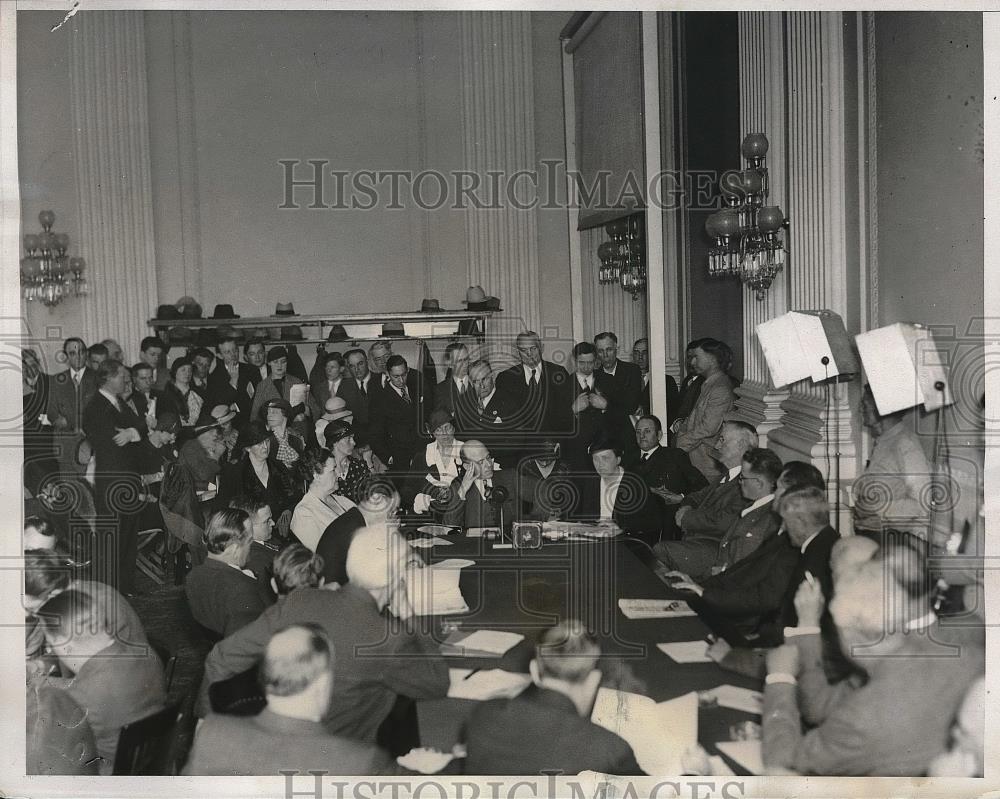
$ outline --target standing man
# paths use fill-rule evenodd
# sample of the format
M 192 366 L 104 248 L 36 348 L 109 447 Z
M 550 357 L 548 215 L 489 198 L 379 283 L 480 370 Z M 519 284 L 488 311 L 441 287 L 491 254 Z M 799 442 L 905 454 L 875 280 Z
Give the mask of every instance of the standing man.
M 392 355 L 386 360 L 387 380 L 385 388 L 374 395 L 369 405 L 371 446 L 376 457 L 388 466 L 389 471 L 396 473 L 408 471 L 416 451 L 426 442 L 424 436 L 427 403 L 421 389 L 421 373 L 409 368 L 405 359 L 399 355 Z
M 519 442 L 516 436 L 518 417 L 521 406 L 517 398 L 496 385 L 491 364 L 485 360 L 477 360 L 469 366 L 470 382 L 474 392 L 473 402 L 462 404 L 458 410 L 455 424 L 458 436 L 466 440 L 477 439 L 487 446 L 504 465 L 513 466 Z
M 367 356 L 362 349 L 356 348 L 347 351 L 344 355 L 348 373 L 340 387 L 339 394 L 346 402 L 353 415 L 356 443 L 359 447 L 368 445 L 370 441 L 370 405 L 373 394 L 381 390 L 379 379 L 372 379 Z
M 252 365 L 240 362 L 238 344 L 233 336 L 224 336 L 216 345 L 217 354 L 216 367 L 209 375 L 209 393 L 211 405 L 236 403 L 240 413 L 240 417 L 237 423 L 238 428 L 250 418 L 255 391 L 254 387 L 259 378 L 255 382 L 255 370 Z
M 640 338 L 634 342 L 632 353 L 632 362 L 638 366 L 642 375 L 643 386 L 640 396 L 640 400 L 636 415 L 652 414 L 651 397 L 651 390 L 649 385 L 650 375 L 650 367 L 648 338 Z M 666 387 L 666 423 L 668 430 L 677 411 L 678 400 L 678 387 L 674 378 L 670 375 L 664 375 Z
M 446 348 L 445 359 L 448 369 L 445 379 L 437 385 L 435 393 L 435 409 L 448 411 L 452 416 L 456 415 L 460 404 L 463 400 L 470 401 L 475 392 L 470 393 L 471 389 L 469 374 L 470 354 L 465 344 L 461 342 L 453 342 Z
M 640 368 L 636 364 L 623 362 L 618 359 L 618 338 L 613 332 L 605 331 L 595 336 L 594 343 L 599 363 L 599 370 L 612 378 L 614 389 L 610 399 L 613 411 L 627 416 L 633 413 L 639 407 L 643 384 Z
M 169 379 L 169 371 L 163 367 L 163 355 L 168 349 L 166 344 L 156 336 L 149 336 L 142 339 L 140 347 L 139 361 L 149 366 L 152 370 L 153 388 L 158 391 L 162 391 Z
M 589 472 L 592 467 L 589 451 L 590 446 L 597 438 L 606 436 L 609 432 L 607 416 L 608 396 L 613 390 L 610 377 L 602 372 L 595 372 L 596 354 L 594 346 L 588 342 L 580 342 L 573 347 L 574 375 L 570 382 L 570 405 L 574 420 L 573 433 L 564 443 L 562 451 L 568 466 L 575 472 Z
M 377 382 L 380 388 L 385 388 L 388 382 L 387 367 L 387 361 L 392 355 L 392 341 L 376 341 L 369 347 L 370 369 L 375 376 Z
M 83 439 L 82 422 L 83 411 L 97 392 L 97 382 L 94 372 L 87 367 L 87 347 L 81 338 L 72 337 L 65 340 L 63 350 L 68 368 L 52 378 L 47 414 L 54 430 L 53 440 L 56 458 L 59 464 L 60 473 L 68 477 L 83 477 L 86 464 L 79 464 L 77 457 L 78 446 Z
M 98 579 L 114 587 L 126 595 L 131 594 L 135 569 L 138 517 L 143 507 L 140 473 L 140 443 L 146 430 L 145 423 L 120 400 L 126 385 L 126 369 L 119 361 L 107 360 L 100 365 L 97 374 L 98 391 L 83 412 L 83 427 L 95 455 L 95 501 L 98 519 L 98 568 L 103 570 Z

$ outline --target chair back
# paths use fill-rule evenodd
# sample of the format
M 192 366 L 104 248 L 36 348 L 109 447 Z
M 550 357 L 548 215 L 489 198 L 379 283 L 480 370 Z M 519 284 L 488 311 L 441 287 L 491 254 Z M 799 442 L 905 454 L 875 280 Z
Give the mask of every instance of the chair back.
M 165 645 L 157 641 L 150 640 L 150 645 L 156 652 L 160 659 L 164 669 L 165 682 L 168 695 L 170 691 L 177 661 L 177 656 L 169 651 Z
M 137 721 L 125 725 L 121 728 L 112 775 L 145 776 L 168 775 L 172 769 L 171 759 L 173 735 L 179 718 L 180 702 L 174 702 L 158 712 Z

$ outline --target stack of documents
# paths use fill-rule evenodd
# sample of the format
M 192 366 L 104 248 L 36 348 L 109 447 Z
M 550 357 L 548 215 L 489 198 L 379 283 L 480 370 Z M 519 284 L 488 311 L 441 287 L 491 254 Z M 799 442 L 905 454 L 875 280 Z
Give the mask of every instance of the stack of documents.
M 435 546 L 451 546 L 453 542 L 438 536 L 433 536 L 429 538 L 419 538 L 409 539 L 408 542 L 409 546 L 415 548 L 431 548 Z
M 490 656 L 501 657 L 523 640 L 524 636 L 517 633 L 489 630 L 477 630 L 468 635 L 461 632 L 452 635 L 442 646 L 442 652 L 447 654 L 476 657 Z
M 593 722 L 618 735 L 631 745 L 639 765 L 648 775 L 677 775 L 683 772 L 681 758 L 687 749 L 697 744 L 698 717 L 698 698 L 695 692 L 657 704 L 649 697 L 608 688 L 601 688 L 598 692 L 591 718 Z
M 407 572 L 407 592 L 415 614 L 419 616 L 448 614 L 468 612 L 469 609 L 460 591 L 459 584 L 462 567 L 475 564 L 471 560 L 449 559 L 422 569 L 413 569 Z
M 625 616 L 630 619 L 672 618 L 697 615 L 686 602 L 679 600 L 657 599 L 618 599 L 619 607 Z
M 515 698 L 532 682 L 529 674 L 511 672 L 500 669 L 480 670 L 458 669 L 449 669 L 450 685 L 447 696 L 451 698 L 458 698 L 484 701 L 496 698 Z

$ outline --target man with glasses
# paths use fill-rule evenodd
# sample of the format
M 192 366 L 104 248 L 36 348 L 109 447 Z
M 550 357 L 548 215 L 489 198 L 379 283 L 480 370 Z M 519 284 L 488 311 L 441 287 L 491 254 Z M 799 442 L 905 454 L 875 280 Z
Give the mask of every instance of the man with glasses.
M 489 450 L 480 440 L 469 440 L 461 449 L 462 469 L 451 485 L 451 495 L 444 516 L 444 524 L 465 527 L 494 527 L 499 524 L 501 507 L 506 503 L 504 514 L 506 527 L 514 518 L 515 503 L 502 498 L 513 499 L 513 487 L 509 472 L 503 470 L 494 460 Z
M 277 598 L 271 586 L 272 566 L 275 556 L 282 550 L 282 545 L 273 535 L 275 524 L 270 506 L 263 499 L 246 496 L 238 496 L 230 501 L 229 507 L 242 510 L 249 515 L 252 531 L 252 540 L 249 554 L 245 567 L 253 572 L 262 590 L 272 602 Z

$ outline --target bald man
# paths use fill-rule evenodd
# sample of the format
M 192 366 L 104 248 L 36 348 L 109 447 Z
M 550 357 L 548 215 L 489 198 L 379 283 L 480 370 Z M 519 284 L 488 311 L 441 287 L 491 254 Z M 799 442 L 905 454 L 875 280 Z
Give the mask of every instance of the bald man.
M 489 450 L 481 441 L 473 439 L 465 443 L 461 450 L 462 465 L 458 476 L 453 480 L 450 488 L 451 494 L 446 504 L 444 515 L 444 524 L 460 526 L 465 528 L 498 526 L 500 522 L 500 509 L 503 508 L 505 528 L 515 519 L 516 509 L 520 507 L 514 494 L 514 480 L 510 471 L 503 470 L 493 458 Z
M 322 722 L 330 703 L 336 680 L 334 647 L 320 625 L 306 623 L 290 625 L 273 634 L 265 649 L 261 667 L 261 682 L 266 696 L 267 706 L 257 716 L 210 715 L 198 730 L 189 760 L 183 771 L 184 775 L 231 776 L 276 775 L 289 771 L 329 770 L 345 774 L 385 774 L 393 768 L 388 755 L 374 746 L 329 733 Z

